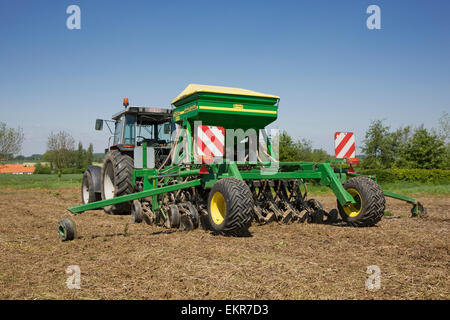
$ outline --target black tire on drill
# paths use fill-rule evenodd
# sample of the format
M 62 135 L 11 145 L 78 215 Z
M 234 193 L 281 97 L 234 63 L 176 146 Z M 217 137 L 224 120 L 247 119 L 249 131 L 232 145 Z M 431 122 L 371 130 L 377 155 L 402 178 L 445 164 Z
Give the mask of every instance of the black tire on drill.
M 356 191 L 358 195 L 353 197 L 357 200 L 360 210 L 359 214 L 352 216 L 347 214 L 342 206 L 338 203 L 338 209 L 342 219 L 350 225 L 356 227 L 363 227 L 372 226 L 378 223 L 383 218 L 385 207 L 385 198 L 382 189 L 376 182 L 369 178 L 364 176 L 359 176 L 350 179 L 343 184 L 344 188 L 351 193 Z
M 253 216 L 253 198 L 249 187 L 245 182 L 234 178 L 223 178 L 216 182 L 209 193 L 208 202 L 208 213 L 207 217 L 208 223 L 208 228 L 217 234 L 229 236 L 249 236 L 248 228 L 250 227 Z M 218 208 L 218 200 L 222 203 L 221 209 Z
M 75 224 L 72 219 L 68 218 L 63 218 L 65 219 L 60 220 L 58 224 L 58 233 L 62 241 L 69 241 L 74 239 L 76 235 L 76 229 Z
M 105 195 L 105 178 L 107 174 L 110 175 L 114 189 L 113 197 L 117 197 L 133 193 L 134 191 L 132 184 L 132 175 L 134 164 L 132 157 L 128 155 L 120 153 L 118 150 L 111 150 L 106 155 L 103 164 L 101 178 L 102 199 L 108 199 Z M 132 201 L 130 201 L 104 207 L 104 211 L 109 214 L 130 214 L 131 211 Z

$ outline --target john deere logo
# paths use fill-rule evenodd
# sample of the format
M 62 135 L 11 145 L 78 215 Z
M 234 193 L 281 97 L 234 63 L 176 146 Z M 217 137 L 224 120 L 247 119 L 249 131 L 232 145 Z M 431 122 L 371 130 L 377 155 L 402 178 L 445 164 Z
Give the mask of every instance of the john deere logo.
M 179 120 L 179 116 L 183 114 L 187 113 L 191 111 L 197 110 L 197 105 L 193 105 L 191 106 L 186 108 L 181 111 L 178 111 L 174 112 L 173 116 L 176 118 L 176 122 L 178 118 Z
M 242 109 L 245 107 L 241 104 L 233 104 L 233 108 L 236 109 Z

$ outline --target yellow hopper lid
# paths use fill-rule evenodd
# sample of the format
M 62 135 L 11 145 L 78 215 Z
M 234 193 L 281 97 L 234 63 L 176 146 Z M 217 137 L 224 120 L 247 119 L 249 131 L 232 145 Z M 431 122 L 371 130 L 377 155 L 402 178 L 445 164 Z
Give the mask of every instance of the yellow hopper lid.
M 238 88 L 220 86 L 216 86 L 195 84 L 190 84 L 172 101 L 172 105 L 173 104 L 182 99 L 191 95 L 199 92 L 203 92 L 223 94 L 244 95 L 248 96 L 261 97 L 272 98 L 279 99 L 280 97 L 273 95 L 266 94 L 254 91 Z

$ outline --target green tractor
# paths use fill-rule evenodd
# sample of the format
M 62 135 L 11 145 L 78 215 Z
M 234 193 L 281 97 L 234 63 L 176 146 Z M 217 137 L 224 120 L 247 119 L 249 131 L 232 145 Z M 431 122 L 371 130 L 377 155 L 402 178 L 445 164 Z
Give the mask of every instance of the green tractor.
M 138 191 L 142 183 L 138 181 L 136 186 L 133 182 L 133 171 L 135 167 L 142 167 L 141 145 L 145 142 L 153 153 L 149 153 L 149 167 L 158 167 L 166 160 L 172 146 L 171 134 L 174 124 L 172 120 L 172 110 L 168 109 L 129 106 L 127 97 L 123 104 L 125 108 L 112 116 L 112 120 L 96 119 L 95 130 L 102 130 L 105 122 L 110 132 L 109 146 L 105 151 L 105 156 L 102 167 L 96 166 L 88 166 L 83 176 L 81 191 L 81 196 L 83 204 L 91 203 L 96 201 L 110 199 Z M 110 214 L 130 214 L 132 202 L 128 201 L 104 207 L 105 211 Z
M 113 142 L 107 150 L 102 168 L 93 166 L 87 168 L 83 178 L 82 189 L 83 204 L 67 209 L 74 215 L 90 210 L 102 208 L 109 214 L 122 214 L 131 213 L 133 221 L 186 230 L 202 227 L 220 235 L 242 236 L 249 235 L 248 229 L 252 222 L 262 224 L 274 221 L 281 223 L 334 223 L 340 220 L 354 227 L 375 226 L 383 218 L 385 207 L 385 196 L 407 201 L 413 205 L 412 214 L 425 213 L 425 209 L 416 199 L 381 190 L 374 176 L 362 176 L 344 168 L 345 159 L 320 163 L 299 161 L 291 162 L 278 162 L 276 138 L 267 134 L 265 127 L 277 119 L 279 97 L 243 89 L 200 85 L 189 85 L 172 103 L 173 109 L 129 107 L 128 100 L 124 101 L 125 109 L 113 116 L 114 127 Z M 337 208 L 327 212 L 317 200 L 308 198 L 306 182 L 311 180 L 330 188 L 337 198 Z M 73 220 L 67 218 L 60 221 L 58 230 L 62 240 L 72 240 L 75 236 L 75 226 Z M 96 120 L 96 129 L 101 130 L 106 120 Z

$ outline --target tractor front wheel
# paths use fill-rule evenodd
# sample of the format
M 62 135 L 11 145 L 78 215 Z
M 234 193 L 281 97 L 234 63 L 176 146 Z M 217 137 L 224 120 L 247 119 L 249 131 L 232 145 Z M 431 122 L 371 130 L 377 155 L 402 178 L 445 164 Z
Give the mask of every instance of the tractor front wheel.
M 95 192 L 94 187 L 94 183 L 93 178 L 91 174 L 88 170 L 86 170 L 83 175 L 82 179 L 81 194 L 82 204 L 86 204 L 101 200 L 101 196 L 100 194 Z
M 376 182 L 369 178 L 364 176 L 359 176 L 350 179 L 344 183 L 344 189 L 352 195 L 356 202 L 357 203 L 343 206 L 338 203 L 339 212 L 343 220 L 352 226 L 359 227 L 373 226 L 381 220 L 384 214 L 385 206 L 385 198 L 382 189 Z
M 221 235 L 240 236 L 246 236 L 249 234 L 248 229 L 250 227 L 253 215 L 253 198 L 249 187 L 245 182 L 234 178 L 224 178 L 215 183 L 210 192 L 208 199 L 208 224 L 211 230 Z

